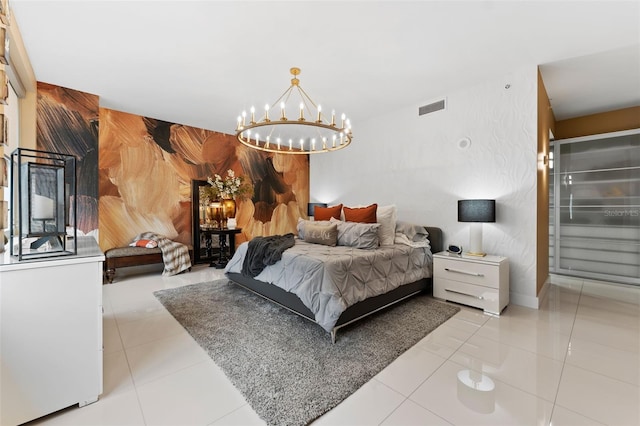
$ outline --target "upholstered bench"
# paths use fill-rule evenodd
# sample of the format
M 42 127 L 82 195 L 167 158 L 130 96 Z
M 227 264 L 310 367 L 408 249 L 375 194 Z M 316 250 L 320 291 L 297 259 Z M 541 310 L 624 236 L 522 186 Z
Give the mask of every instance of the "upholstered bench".
M 161 249 L 157 247 L 156 248 L 136 247 L 126 246 L 128 247 L 119 247 L 108 249 L 105 253 L 105 258 L 104 269 L 106 278 L 108 283 L 112 283 L 115 276 L 116 270 L 118 268 L 134 266 L 138 266 L 163 263 L 163 259 Z M 189 255 L 193 266 L 194 263 L 194 256 L 193 247 L 189 244 Z

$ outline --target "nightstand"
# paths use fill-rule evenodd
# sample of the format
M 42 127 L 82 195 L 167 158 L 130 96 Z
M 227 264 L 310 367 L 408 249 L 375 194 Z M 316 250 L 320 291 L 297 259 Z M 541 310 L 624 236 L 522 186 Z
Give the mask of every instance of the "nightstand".
M 445 251 L 433 255 L 434 274 L 433 293 L 434 297 L 483 309 L 485 313 L 499 315 L 509 301 L 509 263 L 506 257 L 489 255 L 482 257 L 453 255 Z

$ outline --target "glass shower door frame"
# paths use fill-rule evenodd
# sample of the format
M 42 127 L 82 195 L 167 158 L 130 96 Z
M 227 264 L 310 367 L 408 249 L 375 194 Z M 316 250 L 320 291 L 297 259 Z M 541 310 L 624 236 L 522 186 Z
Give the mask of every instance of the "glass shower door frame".
M 561 149 L 562 145 L 593 141 L 600 139 L 613 139 L 621 136 L 640 135 L 640 129 L 553 141 L 551 148 L 553 152 L 554 164 L 552 183 L 553 187 L 550 196 L 550 210 L 552 230 L 552 243 L 550 249 L 550 272 L 555 273 L 599 280 L 612 281 L 634 285 L 640 285 L 640 265 L 634 276 L 624 275 L 617 275 L 610 271 L 602 273 L 574 268 L 567 268 L 565 252 L 585 250 L 581 247 L 568 247 L 585 236 L 567 236 L 564 232 L 563 213 L 566 217 L 566 207 L 570 209 L 569 214 L 573 213 L 573 190 L 569 195 L 568 205 L 563 205 L 563 192 L 561 186 L 570 187 L 574 182 L 575 178 L 582 174 L 583 178 L 589 174 L 612 174 L 629 172 L 635 174 L 635 170 L 640 177 L 640 163 L 634 166 L 622 168 L 609 168 L 578 170 L 572 170 L 562 169 L 562 160 Z M 636 217 L 640 214 L 639 194 L 634 192 L 630 196 L 632 204 L 608 205 L 605 197 L 602 198 L 602 204 L 583 204 L 578 206 L 577 210 L 581 211 L 583 215 L 590 209 L 602 209 L 602 215 L 606 216 L 607 211 L 611 213 L 611 218 L 603 218 L 603 223 L 594 225 L 588 224 L 578 224 L 576 228 L 589 229 L 592 225 L 593 233 L 587 241 L 595 243 L 593 247 L 607 247 L 602 251 L 603 258 L 630 257 L 636 256 L 640 264 L 640 239 L 635 235 L 640 235 L 638 226 L 631 225 L 631 228 L 608 226 L 606 221 L 615 219 L 613 213 L 631 216 L 631 223 L 637 223 Z M 626 230 L 631 230 L 631 240 L 620 240 L 620 234 Z M 618 252 L 610 248 L 615 246 L 624 247 Z M 576 259 L 573 264 L 580 264 L 582 260 Z M 635 177 L 627 182 L 636 182 Z

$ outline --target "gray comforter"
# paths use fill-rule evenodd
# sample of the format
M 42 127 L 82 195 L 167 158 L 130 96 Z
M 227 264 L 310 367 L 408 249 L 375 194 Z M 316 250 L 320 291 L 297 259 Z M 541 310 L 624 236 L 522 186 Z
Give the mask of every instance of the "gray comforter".
M 412 247 L 402 244 L 380 247 L 374 250 L 366 250 L 342 246 L 331 247 L 307 242 L 297 239 L 294 246 L 284 251 L 281 261 L 267 267 L 254 279 L 273 284 L 297 295 L 306 306 L 314 313 L 316 322 L 328 331 L 332 330 L 342 312 L 352 305 L 367 298 L 385 293 L 399 286 L 430 277 L 432 269 L 432 255 L 429 247 Z M 227 265 L 225 272 L 241 273 L 244 258 L 249 244 L 245 242 L 239 246 L 233 257 Z

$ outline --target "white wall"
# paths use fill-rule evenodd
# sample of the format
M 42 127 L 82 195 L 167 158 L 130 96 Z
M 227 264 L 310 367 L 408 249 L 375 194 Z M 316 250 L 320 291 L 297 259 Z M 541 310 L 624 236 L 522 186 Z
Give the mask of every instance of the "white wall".
M 536 199 L 537 67 L 532 66 L 478 85 L 442 95 L 447 98 L 447 110 L 418 117 L 418 107 L 439 99 L 428 99 L 419 105 L 411 105 L 365 122 L 353 122 L 354 140 L 350 146 L 338 152 L 310 156 L 310 200 L 351 206 L 376 202 L 380 205 L 397 204 L 399 219 L 425 225 L 437 226 L 443 229 L 445 245 L 456 243 L 467 247 L 469 243 L 469 224 L 457 222 L 457 200 L 469 198 L 496 198 L 497 222 L 483 225 L 483 247 L 485 252 L 510 257 L 511 302 L 537 308 L 536 287 Z M 472 141 L 467 149 L 459 149 L 458 142 L 465 136 Z

